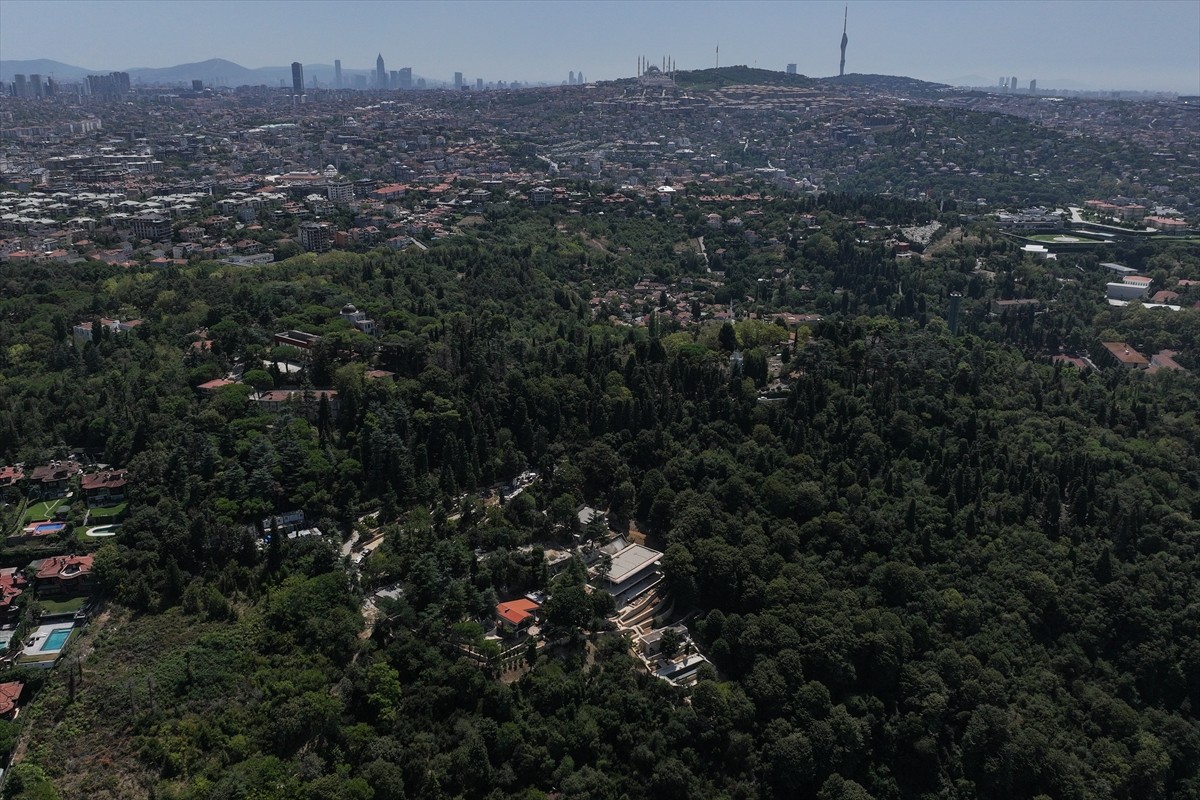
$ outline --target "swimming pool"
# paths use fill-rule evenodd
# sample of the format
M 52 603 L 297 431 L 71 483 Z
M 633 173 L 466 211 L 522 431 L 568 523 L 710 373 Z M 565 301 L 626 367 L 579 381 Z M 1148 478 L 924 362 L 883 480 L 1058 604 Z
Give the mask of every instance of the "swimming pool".
M 46 638 L 39 649 L 42 651 L 54 651 L 61 650 L 71 633 L 72 629 L 70 627 L 53 630 Z
M 31 533 L 40 535 L 57 532 L 62 530 L 66 527 L 65 523 L 44 522 L 37 523 L 27 528 Z

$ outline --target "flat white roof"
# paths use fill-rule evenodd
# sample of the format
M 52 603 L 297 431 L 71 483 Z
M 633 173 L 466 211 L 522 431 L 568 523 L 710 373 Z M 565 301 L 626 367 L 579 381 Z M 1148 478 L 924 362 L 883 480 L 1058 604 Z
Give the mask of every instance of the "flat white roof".
M 661 552 L 636 544 L 632 544 L 614 555 L 611 568 L 607 576 L 610 582 L 618 585 L 636 574 L 646 567 L 658 562 L 663 556 Z

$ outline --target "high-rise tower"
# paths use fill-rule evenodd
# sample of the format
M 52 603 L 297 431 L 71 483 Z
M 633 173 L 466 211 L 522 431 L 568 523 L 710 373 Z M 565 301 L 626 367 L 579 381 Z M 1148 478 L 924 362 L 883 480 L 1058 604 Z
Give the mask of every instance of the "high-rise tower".
M 381 89 L 386 89 L 388 85 L 388 77 L 381 53 L 377 56 L 376 65 L 376 88 Z
M 841 55 L 839 70 L 839 76 L 843 76 L 845 66 L 846 50 L 848 43 L 847 29 L 848 19 L 848 5 L 844 12 L 844 27 L 840 45 Z
M 291 64 L 292 78 L 292 83 L 293 95 L 298 97 L 304 95 L 304 88 L 303 67 L 300 62 L 294 62 Z
M 343 88 L 342 77 L 342 68 L 340 59 L 335 59 L 334 63 L 335 83 L 335 88 L 339 89 Z

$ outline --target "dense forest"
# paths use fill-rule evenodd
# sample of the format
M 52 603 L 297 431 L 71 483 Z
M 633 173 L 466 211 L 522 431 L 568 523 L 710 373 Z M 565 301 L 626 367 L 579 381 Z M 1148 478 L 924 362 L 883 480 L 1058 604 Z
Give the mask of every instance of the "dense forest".
M 958 219 L 926 205 L 838 195 L 816 202 L 783 200 L 749 225 L 768 246 L 752 246 L 742 231 L 704 231 L 702 208 L 577 215 L 496 207 L 483 223 L 424 251 L 312 254 L 252 269 L 209 263 L 137 274 L 103 264 L 0 267 L 0 461 L 33 463 L 79 451 L 130 470 L 130 507 L 118 534 L 94 550 L 105 609 L 53 673 L 17 669 L 37 697 L 0 739 L 22 755 L 7 776 L 6 797 L 215 799 L 584 798 L 1151 798 L 1200 796 L 1200 525 L 1200 382 L 1188 371 L 1083 370 L 1050 362 L 1050 354 L 1098 347 L 1100 337 L 1178 351 L 1185 366 L 1200 353 L 1200 315 L 1103 306 L 1104 275 L 1091 254 L 1036 261 L 987 228 L 954 229 L 911 261 L 895 260 L 883 234 L 866 236 L 858 218 L 906 225 Z M 581 567 L 547 578 L 540 545 L 563 538 L 582 502 L 639 525 L 662 550 L 669 592 L 713 666 L 688 690 L 646 675 L 607 620 L 606 595 L 585 593 Z M 462 654 L 498 601 L 533 588 L 549 592 L 547 622 L 558 644 L 529 654 L 530 670 L 506 681 Z M 624 325 L 597 299 L 647 276 L 668 282 L 700 307 L 738 304 L 738 321 L 681 326 L 652 301 L 646 325 Z M 310 413 L 259 413 L 249 392 L 283 384 L 337 388 L 339 403 Z M 1141 245 L 1116 255 L 1157 278 L 1200 278 L 1196 249 Z M 302 375 L 280 374 L 272 332 L 289 328 L 323 334 Z M 299 508 L 326 536 L 261 541 L 255 521 Z M 377 554 L 358 567 L 338 548 L 373 513 L 386 532 Z M 102 317 L 143 319 L 134 331 L 77 342 L 71 326 Z M 520 496 L 485 505 L 476 493 L 532 468 L 542 477 Z M 404 587 L 363 637 L 362 596 L 387 584 Z M 371 314 L 383 332 L 373 340 L 337 315 L 348 301 Z M 1039 298 L 1049 310 L 992 314 L 992 299 Z M 194 389 L 237 365 L 256 365 L 211 398 Z M 771 358 L 792 378 L 782 399 L 764 400 Z M 774 321 L 781 311 L 819 312 L 823 320 L 798 332 Z M 957 334 L 944 321 L 951 291 L 964 294 Z M 689 243 L 707 235 L 708 267 Z M 212 347 L 191 347 L 203 328 Z

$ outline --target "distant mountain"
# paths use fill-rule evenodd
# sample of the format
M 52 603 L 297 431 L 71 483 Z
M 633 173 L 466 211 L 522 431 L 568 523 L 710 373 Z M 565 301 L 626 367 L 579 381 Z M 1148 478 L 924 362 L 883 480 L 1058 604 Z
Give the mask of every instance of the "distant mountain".
M 214 83 L 221 78 L 226 85 L 238 85 L 252 83 L 264 83 L 265 79 L 255 79 L 259 70 L 253 70 L 224 59 L 210 59 L 205 61 L 160 68 L 151 68 L 137 67 L 124 70 L 130 74 L 131 82 L 136 83 L 164 84 L 189 83 L 193 80 L 202 80 L 206 83 Z M 290 69 L 287 69 L 287 79 L 290 83 Z M 266 68 L 271 70 L 283 68 Z
M 89 74 L 97 74 L 98 70 L 91 70 L 48 59 L 36 59 L 34 60 L 0 60 L 0 81 L 11 82 L 16 74 L 52 76 L 59 81 L 77 81 Z

